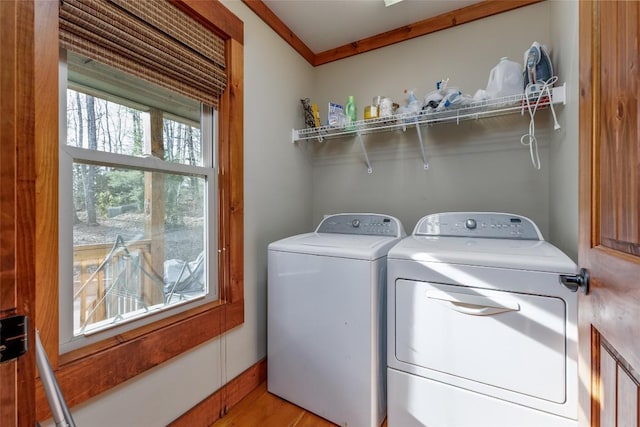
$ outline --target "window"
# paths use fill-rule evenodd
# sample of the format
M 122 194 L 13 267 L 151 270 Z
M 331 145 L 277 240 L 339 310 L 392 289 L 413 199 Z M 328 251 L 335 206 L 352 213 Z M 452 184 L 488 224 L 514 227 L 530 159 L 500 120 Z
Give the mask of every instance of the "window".
M 66 111 L 65 136 L 61 137 L 60 168 L 60 220 L 61 242 L 60 343 L 63 351 L 71 350 L 179 311 L 217 299 L 215 218 L 216 214 L 215 121 L 215 110 L 198 102 L 70 52 L 66 64 L 61 64 L 60 78 L 63 83 L 66 74 L 66 101 L 61 99 L 61 110 Z
M 170 316 L 113 337 L 61 354 L 59 344 L 59 301 L 60 288 L 58 259 L 61 255 L 58 249 L 58 165 L 59 161 L 58 126 L 60 122 L 58 107 L 60 98 L 67 95 L 58 93 L 56 70 L 59 66 L 59 8 L 72 2 L 35 2 L 35 63 L 34 67 L 36 139 L 36 156 L 35 167 L 37 193 L 35 211 L 38 244 L 35 248 L 36 268 L 36 326 L 67 403 L 73 406 L 116 386 L 243 323 L 244 319 L 243 282 L 243 33 L 242 22 L 217 1 L 177 0 L 168 3 L 177 7 L 181 13 L 201 23 L 206 29 L 222 38 L 227 65 L 224 72 L 229 83 L 219 95 L 216 117 L 217 129 L 212 129 L 218 144 L 216 155 L 218 197 L 208 205 L 217 212 L 217 223 L 210 227 L 218 244 L 218 266 L 210 266 L 209 277 L 215 269 L 220 291 L 216 300 Z M 37 419 L 42 420 L 51 416 L 41 382 L 36 382 Z M 66 191 L 71 191 L 71 184 L 59 185 Z M 145 2 L 129 2 L 135 6 Z M 191 32 L 191 26 L 181 26 Z M 155 10 L 162 3 L 154 3 Z

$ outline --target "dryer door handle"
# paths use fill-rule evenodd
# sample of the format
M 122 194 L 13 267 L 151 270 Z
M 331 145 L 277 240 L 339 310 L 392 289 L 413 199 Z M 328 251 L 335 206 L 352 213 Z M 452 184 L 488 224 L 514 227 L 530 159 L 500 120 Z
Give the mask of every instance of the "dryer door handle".
M 426 292 L 426 297 L 435 300 L 440 303 L 451 309 L 467 315 L 475 315 L 482 316 L 493 315 L 506 312 L 519 311 L 521 306 L 515 301 L 505 298 L 495 298 L 479 295 L 473 295 L 458 293 L 438 291 L 431 290 Z

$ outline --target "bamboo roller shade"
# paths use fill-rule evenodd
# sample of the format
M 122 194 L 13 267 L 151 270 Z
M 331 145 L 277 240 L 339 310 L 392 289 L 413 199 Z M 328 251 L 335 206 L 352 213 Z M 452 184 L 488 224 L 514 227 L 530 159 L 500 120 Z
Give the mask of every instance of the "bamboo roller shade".
M 60 43 L 62 47 L 101 63 L 108 65 L 217 108 L 219 98 L 226 87 L 225 42 L 202 25 L 182 12 L 167 0 L 62 0 L 59 10 Z

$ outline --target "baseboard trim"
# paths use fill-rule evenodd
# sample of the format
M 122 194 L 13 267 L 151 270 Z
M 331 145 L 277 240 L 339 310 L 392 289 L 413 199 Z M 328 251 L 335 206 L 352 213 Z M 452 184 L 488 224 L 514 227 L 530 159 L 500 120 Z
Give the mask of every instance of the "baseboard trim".
M 181 416 L 168 425 L 171 427 L 192 427 L 197 426 L 208 427 L 223 416 L 247 395 L 267 379 L 267 366 L 266 359 L 262 359 L 223 386 L 218 390 L 203 400 Z

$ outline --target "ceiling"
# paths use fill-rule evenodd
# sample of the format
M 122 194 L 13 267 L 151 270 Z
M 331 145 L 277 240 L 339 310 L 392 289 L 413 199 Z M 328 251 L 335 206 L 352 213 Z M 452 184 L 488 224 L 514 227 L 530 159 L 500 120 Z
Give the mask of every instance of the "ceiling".
M 386 7 L 385 0 L 241 0 L 313 66 L 317 66 L 442 30 L 545 0 L 401 0 L 394 4 Z
M 315 54 L 380 34 L 388 31 L 424 20 L 480 2 L 476 0 L 404 0 L 386 8 L 383 0 L 263 0 L 264 4 Z

